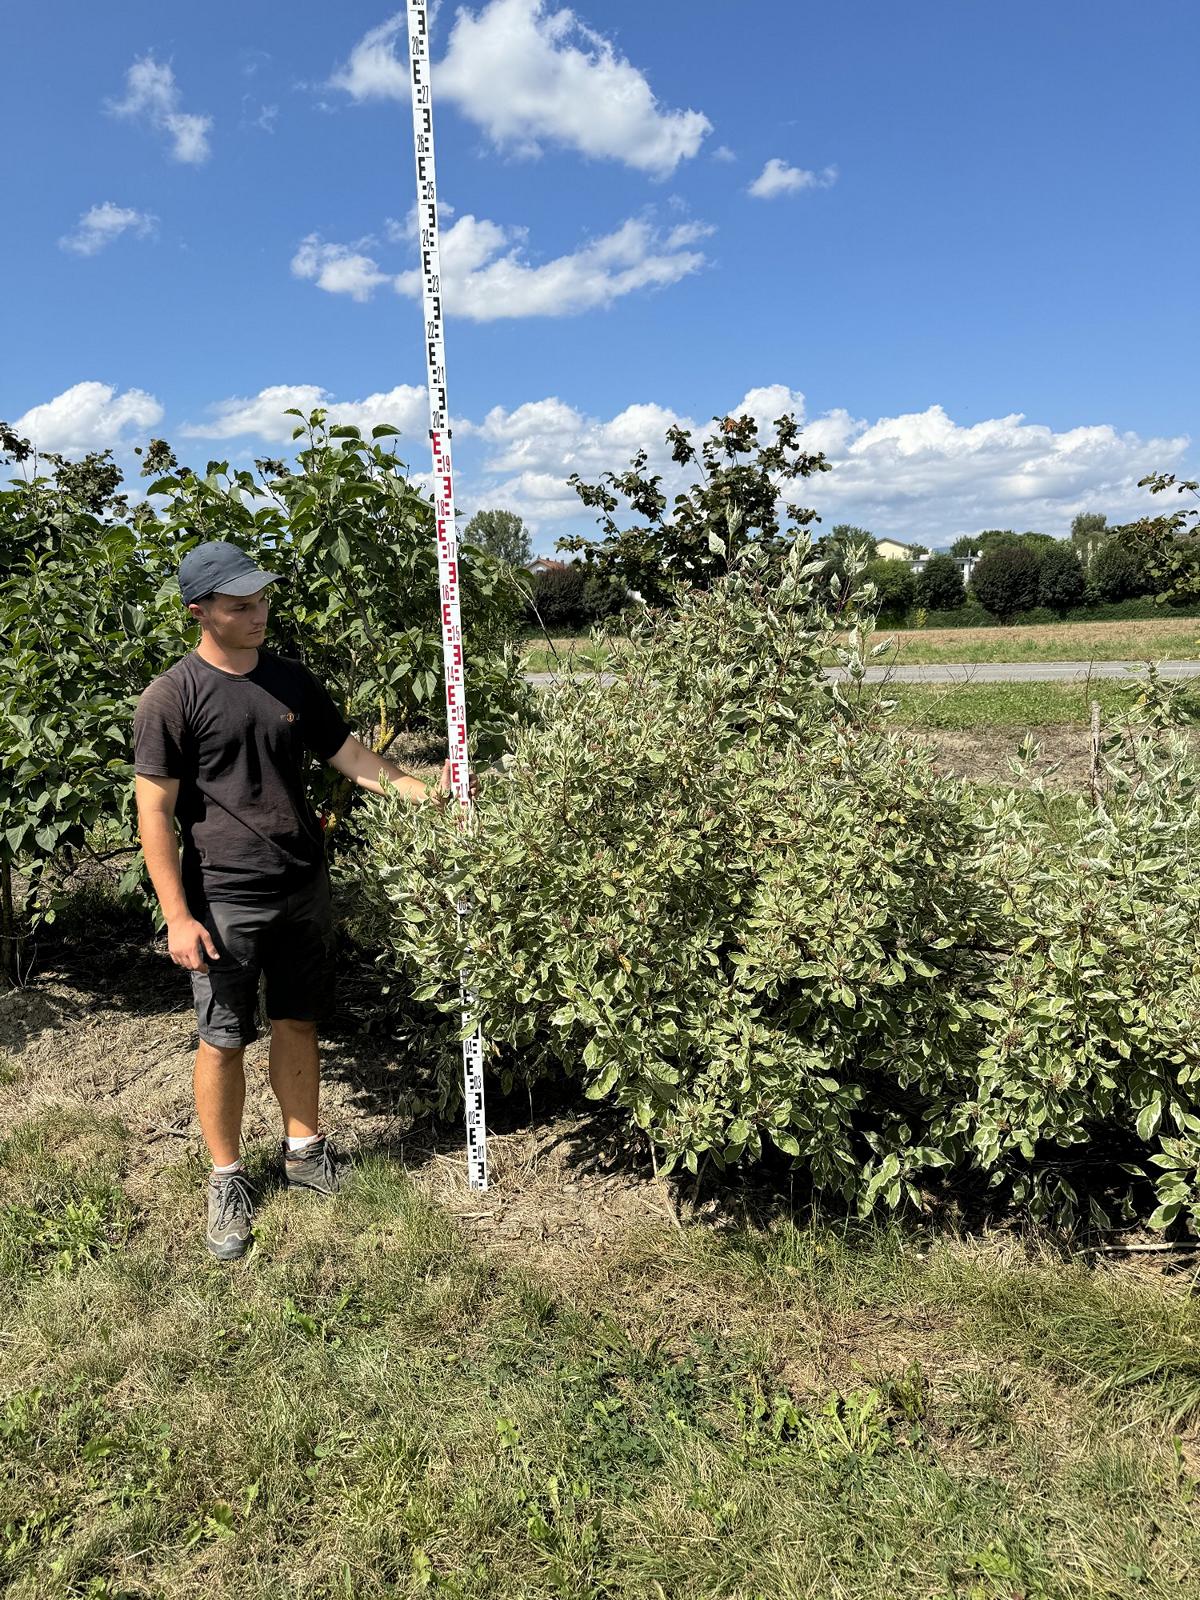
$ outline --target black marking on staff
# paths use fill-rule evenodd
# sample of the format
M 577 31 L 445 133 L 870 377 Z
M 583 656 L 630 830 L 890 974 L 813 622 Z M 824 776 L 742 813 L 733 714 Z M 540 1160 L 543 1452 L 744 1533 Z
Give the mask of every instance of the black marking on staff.
M 439 576 L 439 594 L 452 786 L 461 805 L 471 805 L 460 601 L 460 577 L 454 517 L 453 478 L 445 368 L 444 332 L 426 0 L 408 0 L 407 11 L 410 47 L 414 146 L 425 335 Z M 487 1190 L 488 1179 L 482 1036 L 478 1025 L 472 1026 L 476 1002 L 464 968 L 462 983 L 463 1031 L 462 1047 L 469 1187 Z M 465 959 L 469 906 L 461 901 L 456 905 Z

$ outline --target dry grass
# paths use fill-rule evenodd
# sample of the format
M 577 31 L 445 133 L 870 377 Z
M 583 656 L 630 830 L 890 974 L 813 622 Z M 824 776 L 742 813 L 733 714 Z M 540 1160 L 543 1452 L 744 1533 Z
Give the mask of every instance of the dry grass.
M 879 638 L 896 640 L 896 664 L 979 663 L 1039 661 L 1086 661 L 1193 659 L 1200 655 L 1200 619 L 1180 619 L 1166 616 L 1161 619 L 982 628 L 879 631 Z
M 878 629 L 878 641 L 895 640 L 894 653 L 885 659 L 900 665 L 1045 661 L 1147 661 L 1200 658 L 1200 618 L 1181 618 L 1168 615 L 1150 620 L 1052 624 L 1027 626 L 909 630 Z M 532 640 L 523 648 L 526 671 L 551 671 L 567 663 L 591 642 L 581 638 L 553 639 L 553 651 L 542 641 Z

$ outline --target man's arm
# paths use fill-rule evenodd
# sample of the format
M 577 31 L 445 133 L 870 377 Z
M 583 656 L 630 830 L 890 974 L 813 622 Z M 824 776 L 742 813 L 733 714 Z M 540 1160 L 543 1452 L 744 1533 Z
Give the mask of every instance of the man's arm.
M 167 925 L 169 954 L 175 963 L 189 970 L 208 971 L 204 953 L 217 960 L 219 954 L 207 929 L 191 915 L 183 891 L 174 815 L 180 780 L 139 774 L 134 778 L 141 845 L 149 874 Z
M 403 771 L 385 757 L 372 752 L 352 734 L 329 759 L 329 764 L 358 785 L 378 794 L 383 792 L 380 777 L 384 774 L 406 799 L 419 802 L 430 798 L 427 784 Z M 442 799 L 450 790 L 449 762 L 446 761 L 434 795 Z

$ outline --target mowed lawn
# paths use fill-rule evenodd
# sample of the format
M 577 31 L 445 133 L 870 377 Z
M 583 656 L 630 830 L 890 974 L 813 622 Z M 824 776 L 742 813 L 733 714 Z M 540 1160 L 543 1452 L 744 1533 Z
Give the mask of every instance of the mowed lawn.
M 1073 683 L 1017 683 L 891 684 L 876 691 L 872 685 L 866 692 L 877 692 L 895 705 L 895 719 L 902 725 L 946 730 L 1046 728 L 1080 726 L 1089 722 L 1091 701 L 1098 701 L 1106 730 L 1127 721 L 1142 687 L 1133 677 L 1128 683 L 1110 679 Z M 1181 691 L 1189 695 L 1190 684 Z
M 47 1596 L 187 1600 L 421 1596 L 668 1600 L 724 1595 L 740 1600 L 1173 1600 L 1197 1594 L 1200 1569 L 1200 1307 L 1188 1292 L 1191 1277 L 1072 1262 L 1029 1234 L 981 1238 L 829 1219 L 767 1226 L 649 1223 L 606 1252 L 510 1265 L 467 1240 L 393 1160 L 365 1158 L 333 1203 L 267 1190 L 254 1252 L 230 1268 L 205 1257 L 197 1221 L 198 1163 L 128 1187 L 120 1126 L 53 1114 L 10 1135 L 0 1153 L 0 1589 L 13 1600 Z

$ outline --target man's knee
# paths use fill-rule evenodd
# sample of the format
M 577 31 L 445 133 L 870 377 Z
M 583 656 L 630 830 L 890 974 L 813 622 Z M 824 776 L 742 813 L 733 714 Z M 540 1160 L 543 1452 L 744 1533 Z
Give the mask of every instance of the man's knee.
M 245 1044 L 216 1044 L 201 1037 L 197 1051 L 207 1063 L 217 1067 L 232 1067 L 241 1063 L 246 1048 Z
M 314 1020 L 308 1020 L 288 1018 L 271 1018 L 270 1023 L 272 1030 L 315 1039 L 318 1031 L 318 1023 Z

